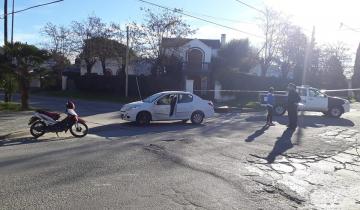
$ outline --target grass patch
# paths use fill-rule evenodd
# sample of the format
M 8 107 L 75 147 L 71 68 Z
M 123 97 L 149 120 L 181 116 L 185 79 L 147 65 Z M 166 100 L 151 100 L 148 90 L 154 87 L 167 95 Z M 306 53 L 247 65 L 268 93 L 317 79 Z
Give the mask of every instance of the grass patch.
M 42 91 L 38 92 L 34 92 L 33 95 L 48 96 L 55 97 L 68 98 L 69 100 L 78 99 L 94 101 L 103 101 L 121 103 L 127 103 L 139 100 L 139 98 L 127 98 L 113 94 L 109 94 L 93 92 L 77 91 Z
M 21 111 L 21 105 L 20 103 L 10 102 L 0 102 L 0 111 Z

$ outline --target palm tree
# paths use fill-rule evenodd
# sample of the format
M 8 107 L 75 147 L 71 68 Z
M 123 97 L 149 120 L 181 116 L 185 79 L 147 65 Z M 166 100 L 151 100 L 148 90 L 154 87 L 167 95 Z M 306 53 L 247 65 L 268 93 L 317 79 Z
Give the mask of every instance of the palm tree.
M 21 95 L 21 107 L 24 111 L 29 108 L 28 98 L 29 100 L 29 92 L 31 77 L 35 74 L 41 69 L 41 65 L 45 60 L 49 58 L 49 55 L 47 51 L 38 49 L 36 46 L 26 44 L 18 42 L 6 45 L 5 48 L 6 55 L 8 55 L 12 60 L 14 71 L 18 77 L 18 84 Z

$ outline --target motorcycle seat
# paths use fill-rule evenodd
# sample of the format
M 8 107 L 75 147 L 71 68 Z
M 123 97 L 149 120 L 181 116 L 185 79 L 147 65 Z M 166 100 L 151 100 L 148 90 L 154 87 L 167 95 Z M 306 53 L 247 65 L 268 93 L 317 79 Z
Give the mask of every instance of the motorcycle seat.
M 38 114 L 43 114 L 53 119 L 54 120 L 58 120 L 60 118 L 60 114 L 55 112 L 50 112 L 42 110 L 36 110 L 36 112 L 40 113 Z

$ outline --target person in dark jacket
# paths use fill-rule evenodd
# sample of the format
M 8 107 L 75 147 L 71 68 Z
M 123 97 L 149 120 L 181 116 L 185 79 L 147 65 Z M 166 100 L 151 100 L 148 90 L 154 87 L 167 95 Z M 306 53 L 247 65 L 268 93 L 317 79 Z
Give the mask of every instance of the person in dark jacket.
M 268 113 L 267 116 L 267 120 L 266 125 L 270 126 L 274 126 L 275 125 L 272 121 L 273 117 L 273 110 L 275 103 L 275 99 L 273 93 L 274 93 L 274 89 L 275 88 L 271 87 L 270 86 L 269 91 L 267 95 L 267 109 Z
M 298 104 L 301 100 L 301 99 L 299 95 L 296 91 L 296 86 L 293 84 L 291 82 L 288 86 L 288 97 L 287 106 L 289 122 L 288 127 L 293 130 L 294 130 L 297 128 L 298 116 Z

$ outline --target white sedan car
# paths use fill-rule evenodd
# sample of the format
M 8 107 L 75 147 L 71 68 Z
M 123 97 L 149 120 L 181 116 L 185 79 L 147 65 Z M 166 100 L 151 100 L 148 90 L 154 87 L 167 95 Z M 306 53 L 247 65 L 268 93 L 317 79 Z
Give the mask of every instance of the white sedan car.
M 150 121 L 157 121 L 180 120 L 184 122 L 191 120 L 192 123 L 196 124 L 200 124 L 203 122 L 204 118 L 208 118 L 214 116 L 214 110 L 213 103 L 210 101 L 204 100 L 197 96 L 193 94 L 188 92 L 178 91 L 169 91 L 157 93 L 141 101 L 125 104 L 121 109 L 121 117 L 123 120 L 135 122 L 140 125 L 146 125 L 150 123 Z M 170 107 L 172 102 L 173 108 Z

